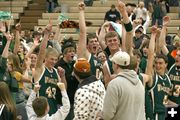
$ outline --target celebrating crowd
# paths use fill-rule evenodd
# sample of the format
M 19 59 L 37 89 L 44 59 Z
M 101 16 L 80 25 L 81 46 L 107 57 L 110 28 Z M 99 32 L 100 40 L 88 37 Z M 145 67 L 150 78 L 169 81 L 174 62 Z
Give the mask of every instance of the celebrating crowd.
M 177 34 L 168 39 L 167 34 L 167 27 L 171 20 L 169 16 L 162 15 L 160 19 L 156 17 L 156 12 L 152 16 L 152 20 L 151 35 L 146 34 L 150 23 L 149 11 L 145 8 L 143 2 L 139 2 L 138 7 L 133 10 L 131 5 L 125 5 L 122 1 L 118 0 L 117 4 L 111 6 L 111 10 L 106 13 L 103 25 L 98 30 L 93 33 L 87 33 L 85 15 L 85 5 L 83 1 L 78 4 L 79 14 L 79 39 L 76 43 L 72 37 L 67 38 L 60 42 L 58 38 L 62 38 L 60 25 L 56 25 L 56 31 L 52 31 L 52 26 L 51 19 L 44 30 L 40 28 L 32 34 L 30 31 L 27 36 L 21 28 L 20 22 L 15 27 L 15 35 L 9 32 L 7 25 L 4 21 L 0 21 L 0 97 L 0 120 L 165 120 L 166 108 L 171 107 L 177 107 L 180 103 L 180 26 L 177 30 Z M 158 6 L 150 6 L 152 10 Z

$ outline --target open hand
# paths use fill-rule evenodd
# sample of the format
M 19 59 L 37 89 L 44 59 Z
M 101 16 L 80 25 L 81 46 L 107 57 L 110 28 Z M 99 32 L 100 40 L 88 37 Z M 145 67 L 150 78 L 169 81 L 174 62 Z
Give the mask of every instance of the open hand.
M 120 0 L 118 0 L 118 8 L 121 13 L 126 11 L 126 8 L 125 3 L 124 3 Z
M 170 21 L 170 17 L 168 16 L 164 16 L 163 19 L 163 26 L 167 26 L 168 25 Z
M 153 34 L 157 33 L 157 27 L 156 26 L 152 26 L 151 31 Z

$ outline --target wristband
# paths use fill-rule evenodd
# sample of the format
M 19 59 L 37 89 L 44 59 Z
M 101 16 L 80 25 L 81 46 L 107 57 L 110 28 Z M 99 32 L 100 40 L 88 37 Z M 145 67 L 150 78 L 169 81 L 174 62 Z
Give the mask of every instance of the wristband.
M 124 24 L 124 25 L 127 32 L 130 32 L 133 28 L 131 22 L 130 22 L 126 24 Z

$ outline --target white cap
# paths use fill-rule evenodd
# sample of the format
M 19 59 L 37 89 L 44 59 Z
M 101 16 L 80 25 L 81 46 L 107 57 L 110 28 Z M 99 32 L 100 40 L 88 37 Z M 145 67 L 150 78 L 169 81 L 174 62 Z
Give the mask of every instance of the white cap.
M 128 66 L 130 63 L 130 57 L 128 53 L 120 51 L 116 52 L 110 60 L 115 63 L 122 66 Z

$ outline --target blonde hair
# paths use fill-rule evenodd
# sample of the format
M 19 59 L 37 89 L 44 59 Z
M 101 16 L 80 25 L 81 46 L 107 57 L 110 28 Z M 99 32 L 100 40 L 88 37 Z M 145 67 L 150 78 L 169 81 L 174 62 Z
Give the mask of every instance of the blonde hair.
M 5 104 L 5 106 L 6 106 L 8 111 L 10 111 L 13 115 L 13 120 L 16 120 L 16 109 L 15 104 L 11 95 L 8 85 L 4 82 L 1 81 L 0 84 L 0 94 L 1 92 L 0 97 L 0 104 Z
M 23 73 L 21 66 L 19 57 L 17 56 L 19 55 L 11 54 L 8 56 L 8 61 L 12 62 L 13 71 L 17 71 L 21 73 Z
M 58 57 L 59 55 L 58 51 L 54 48 L 50 48 L 50 47 L 46 49 L 46 55 L 45 56 L 46 58 L 50 56 L 49 55 L 57 56 Z

